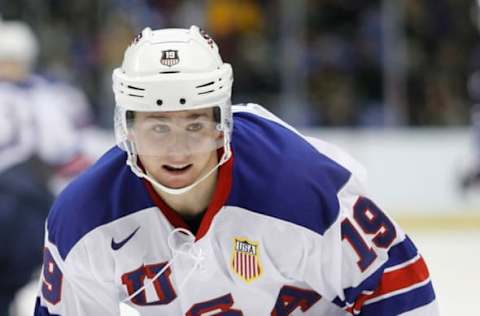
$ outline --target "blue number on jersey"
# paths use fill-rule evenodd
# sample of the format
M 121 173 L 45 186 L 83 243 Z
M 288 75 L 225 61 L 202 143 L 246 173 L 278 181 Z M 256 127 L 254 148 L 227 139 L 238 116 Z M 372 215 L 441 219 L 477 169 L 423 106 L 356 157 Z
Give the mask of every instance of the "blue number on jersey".
M 360 197 L 355 204 L 353 210 L 355 220 L 361 228 L 364 233 L 371 235 L 375 235 L 372 240 L 375 245 L 380 248 L 388 248 L 397 236 L 394 225 L 384 213 L 370 200 L 364 197 Z M 375 260 L 377 256 L 374 250 L 366 244 L 361 234 L 356 229 L 350 220 L 347 218 L 341 222 L 342 240 L 346 239 L 356 252 L 359 258 L 357 264 L 362 272 L 366 270 Z
M 231 307 L 234 303 L 233 299 L 231 294 L 226 294 L 226 295 L 204 302 L 195 304 L 187 311 L 186 316 L 201 316 L 216 310 L 220 310 L 220 312 L 213 315 L 220 316 L 241 316 L 244 314 L 239 310 L 231 309 Z
M 153 302 L 147 302 L 146 298 L 145 289 L 132 298 L 132 303 L 143 306 L 150 305 L 163 305 L 168 304 L 174 300 L 177 296 L 174 290 L 170 278 L 171 270 L 169 266 L 153 283 L 156 293 L 159 299 Z M 130 296 L 144 286 L 145 278 L 150 280 L 154 278 L 158 272 L 160 272 L 167 263 L 162 263 L 143 266 L 131 272 L 127 273 L 122 276 L 122 283 L 127 286 L 128 294 Z
M 308 290 L 294 287 L 290 286 L 283 286 L 280 291 L 274 308 L 270 315 L 275 316 L 286 316 L 290 315 L 298 307 L 300 307 L 301 311 L 305 312 L 321 298 L 319 294 L 312 290 Z
M 381 248 L 388 248 L 396 238 L 396 231 L 394 225 L 386 215 L 370 200 L 364 197 L 360 197 L 357 201 L 354 207 L 354 217 L 357 222 L 365 233 L 375 235 L 372 241 L 373 241 L 375 245 Z
M 45 299 L 49 302 L 54 305 L 58 303 L 61 299 L 61 294 L 63 278 L 63 275 L 61 271 L 58 267 L 51 254 L 48 248 L 44 248 L 43 267 L 43 275 L 44 279 L 42 283 L 42 294 Z

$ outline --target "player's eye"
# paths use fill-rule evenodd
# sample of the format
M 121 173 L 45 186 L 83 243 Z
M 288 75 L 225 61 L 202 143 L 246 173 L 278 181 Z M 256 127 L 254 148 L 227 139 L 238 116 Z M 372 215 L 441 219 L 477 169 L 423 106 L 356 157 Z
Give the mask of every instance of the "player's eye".
M 202 130 L 204 127 L 204 123 L 200 122 L 194 122 L 196 123 L 192 123 L 188 124 L 186 130 L 190 132 L 196 132 Z
M 156 124 L 151 127 L 151 129 L 156 133 L 166 133 L 170 131 L 170 127 L 168 125 L 162 124 Z

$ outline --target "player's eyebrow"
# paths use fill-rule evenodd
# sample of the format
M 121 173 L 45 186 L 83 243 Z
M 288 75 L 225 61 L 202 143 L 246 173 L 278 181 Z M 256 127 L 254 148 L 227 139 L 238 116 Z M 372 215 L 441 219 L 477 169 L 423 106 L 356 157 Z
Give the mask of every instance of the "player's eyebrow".
M 189 115 L 185 118 L 190 119 L 195 119 L 203 117 L 208 118 L 209 116 L 205 113 L 193 113 Z

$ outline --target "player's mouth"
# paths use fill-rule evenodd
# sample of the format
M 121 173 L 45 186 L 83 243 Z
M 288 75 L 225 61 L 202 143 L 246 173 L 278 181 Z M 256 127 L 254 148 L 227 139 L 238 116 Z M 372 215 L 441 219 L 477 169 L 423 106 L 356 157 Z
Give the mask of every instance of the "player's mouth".
M 192 168 L 193 164 L 189 164 L 185 165 L 163 165 L 162 168 L 168 172 L 172 174 L 182 174 Z

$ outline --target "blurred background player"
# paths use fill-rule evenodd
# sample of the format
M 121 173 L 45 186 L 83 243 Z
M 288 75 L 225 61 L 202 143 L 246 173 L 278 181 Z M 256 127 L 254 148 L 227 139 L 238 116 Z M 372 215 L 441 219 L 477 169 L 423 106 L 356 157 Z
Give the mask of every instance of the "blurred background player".
M 87 125 L 89 121 L 88 103 L 82 93 L 66 83 L 48 81 L 32 73 L 34 68 L 39 49 L 36 37 L 28 25 L 19 21 L 0 21 L 0 279 L 0 315 L 9 315 L 9 306 L 16 292 L 30 280 L 34 271 L 41 264 L 41 249 L 43 241 L 43 224 L 55 191 L 64 183 L 80 172 L 90 163 L 82 152 L 79 137 L 79 129 Z

